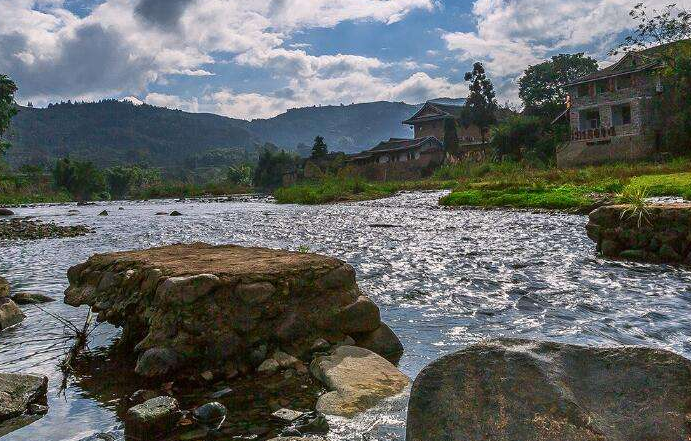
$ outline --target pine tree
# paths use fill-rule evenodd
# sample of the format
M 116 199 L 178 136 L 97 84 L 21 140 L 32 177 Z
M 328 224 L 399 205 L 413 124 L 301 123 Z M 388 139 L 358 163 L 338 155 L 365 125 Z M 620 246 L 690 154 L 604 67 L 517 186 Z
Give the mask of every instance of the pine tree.
M 481 134 L 483 143 L 486 142 L 487 133 L 490 126 L 496 123 L 496 112 L 498 108 L 493 84 L 486 75 L 485 69 L 481 63 L 476 62 L 473 67 L 473 71 L 465 74 L 465 81 L 469 82 L 470 93 L 465 105 L 468 116 L 468 120 L 479 127 Z
M 328 148 L 324 141 L 324 138 L 321 136 L 317 136 L 314 141 L 314 144 L 312 148 L 311 158 L 316 159 L 320 159 L 326 157 L 328 153 Z

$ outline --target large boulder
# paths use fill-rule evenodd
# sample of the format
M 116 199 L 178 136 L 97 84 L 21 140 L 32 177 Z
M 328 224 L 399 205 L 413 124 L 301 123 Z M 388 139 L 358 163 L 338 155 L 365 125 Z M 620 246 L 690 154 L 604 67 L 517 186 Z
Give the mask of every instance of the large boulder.
M 29 374 L 0 373 L 0 422 L 19 416 L 30 411 L 30 407 L 35 404 L 45 405 L 46 401 L 48 378 L 44 376 L 33 375 Z
M 383 399 L 400 393 L 409 385 L 409 379 L 392 364 L 382 357 L 366 349 L 353 346 L 340 346 L 330 355 L 318 356 L 311 362 L 310 369 L 311 373 L 325 385 L 329 391 L 318 398 L 316 409 L 326 414 L 349 417 L 375 406 Z
M 598 348 L 514 339 L 500 339 L 480 343 L 441 358 L 424 368 L 414 382 L 409 403 L 407 427 L 407 441 L 643 441 L 683 441 L 691 439 L 691 428 L 688 420 L 691 410 L 691 361 L 668 351 L 637 347 Z
M 349 334 L 362 335 L 374 332 L 382 327 L 377 305 L 360 293 L 353 268 L 338 259 L 313 254 L 234 246 L 215 246 L 197 243 L 91 256 L 87 262 L 73 267 L 68 271 L 69 287 L 65 293 L 65 302 L 73 306 L 90 305 L 98 314 L 98 319 L 123 327 L 122 345 L 132 345 L 139 354 L 136 371 L 143 376 L 184 375 L 191 371 L 210 371 L 213 376 L 230 372 L 246 372 L 267 365 L 267 357 L 279 349 L 286 354 L 306 361 L 310 359 L 314 342 L 320 339 L 334 344 L 348 340 Z
M 380 327 L 372 332 L 354 335 L 357 346 L 368 349 L 380 355 L 393 363 L 397 363 L 403 353 L 404 349 L 399 339 L 386 323 L 381 323 Z
M 642 208 L 635 208 L 629 205 L 615 205 L 602 207 L 590 213 L 586 228 L 588 236 L 597 244 L 597 250 L 605 257 L 632 260 L 691 264 L 691 203 L 675 204 L 650 205 Z
M 0 297 L 0 331 L 15 325 L 23 321 L 26 316 L 16 304 L 10 298 L 4 297 Z

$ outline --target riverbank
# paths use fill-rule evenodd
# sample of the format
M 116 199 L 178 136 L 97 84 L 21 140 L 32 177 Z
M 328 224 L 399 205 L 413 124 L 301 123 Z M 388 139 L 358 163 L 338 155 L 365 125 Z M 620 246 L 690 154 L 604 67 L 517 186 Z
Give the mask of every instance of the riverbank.
M 638 192 L 647 196 L 671 196 L 691 198 L 691 160 L 683 158 L 663 163 L 618 164 L 586 167 L 575 169 L 562 169 L 554 167 L 537 167 L 514 163 L 459 164 L 443 166 L 427 179 L 415 181 L 389 182 L 367 182 L 361 179 L 328 177 L 318 180 L 300 183 L 278 189 L 274 193 L 277 202 L 309 205 L 348 201 L 358 201 L 388 197 L 400 191 L 452 189 L 451 193 L 440 200 L 441 205 L 450 207 L 457 206 L 529 208 L 566 210 L 585 212 L 602 205 L 620 202 L 622 192 Z

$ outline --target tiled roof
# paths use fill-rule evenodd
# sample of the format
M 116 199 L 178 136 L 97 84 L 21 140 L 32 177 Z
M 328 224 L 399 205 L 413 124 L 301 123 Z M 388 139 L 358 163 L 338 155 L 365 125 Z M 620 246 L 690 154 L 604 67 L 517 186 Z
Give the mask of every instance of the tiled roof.
M 439 146 L 443 144 L 435 137 L 430 137 L 412 139 L 392 138 L 387 141 L 382 141 L 375 147 L 369 150 L 361 152 L 357 154 L 349 156 L 349 160 L 361 159 L 370 157 L 378 153 L 386 153 L 404 151 L 418 147 L 429 141 L 433 142 Z
M 459 118 L 462 116 L 464 110 L 466 99 L 462 98 L 453 99 L 449 98 L 440 98 L 427 101 L 418 112 L 410 118 L 404 121 L 403 124 L 410 124 L 414 122 L 418 122 L 441 119 L 450 117 Z M 417 117 L 426 109 L 431 109 L 436 112 L 436 115 L 430 115 L 421 117 Z
M 600 70 L 594 73 L 580 78 L 569 85 L 574 85 L 620 75 L 642 71 L 657 67 L 661 62 L 660 56 L 664 50 L 678 46 L 691 44 L 691 40 L 683 40 L 679 41 L 638 51 L 629 52 L 616 63 L 606 68 Z

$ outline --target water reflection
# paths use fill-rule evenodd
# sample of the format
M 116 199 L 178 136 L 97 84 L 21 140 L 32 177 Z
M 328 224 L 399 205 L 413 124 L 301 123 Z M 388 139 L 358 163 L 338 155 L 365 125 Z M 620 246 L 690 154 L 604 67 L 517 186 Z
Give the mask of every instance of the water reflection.
M 267 202 L 123 202 L 78 208 L 79 214 L 66 216 L 74 206 L 46 206 L 18 210 L 21 214 L 69 224 L 85 224 L 96 229 L 96 234 L 72 239 L 0 243 L 0 271 L 16 289 L 41 291 L 61 300 L 66 284 L 66 269 L 97 252 L 147 247 L 178 242 L 200 241 L 294 249 L 307 245 L 311 251 L 337 256 L 355 266 L 361 288 L 380 305 L 383 317 L 401 338 L 406 350 L 401 363 L 402 370 L 413 378 L 427 362 L 484 338 L 506 336 L 550 339 L 581 344 L 637 344 L 669 349 L 691 357 L 690 271 L 675 267 L 605 261 L 594 256 L 594 246 L 584 234 L 585 216 L 521 212 L 440 209 L 435 205 L 440 193 L 405 193 L 393 198 L 356 204 L 310 207 L 272 205 Z M 0 369 L 8 371 L 31 371 L 50 375 L 49 415 L 11 435 L 11 440 L 77 440 L 99 431 L 119 430 L 118 410 L 108 403 L 112 395 L 83 379 L 67 387 L 64 398 L 56 396 L 61 376 L 55 365 L 66 349 L 61 337 L 63 327 L 38 309 L 30 306 L 23 308 L 28 316 L 22 325 L 0 334 Z M 335 420 L 335 439 L 404 440 L 405 396 L 351 421 Z M 55 302 L 43 306 L 81 324 L 86 311 Z M 106 346 L 118 332 L 103 324 L 90 344 L 94 348 Z M 156 211 L 183 212 L 181 217 L 155 216 Z M 112 214 L 106 218 L 96 215 L 105 208 Z

